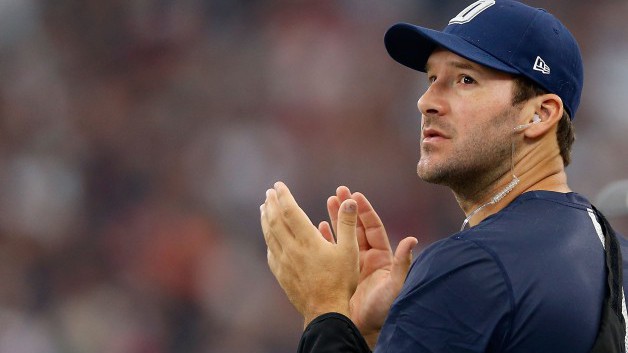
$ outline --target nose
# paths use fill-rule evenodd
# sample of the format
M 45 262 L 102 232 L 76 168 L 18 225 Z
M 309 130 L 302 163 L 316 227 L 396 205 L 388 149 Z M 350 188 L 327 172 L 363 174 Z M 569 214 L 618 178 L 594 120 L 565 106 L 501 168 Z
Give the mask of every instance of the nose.
M 420 111 L 423 116 L 439 116 L 445 114 L 447 109 L 447 103 L 445 97 L 445 93 L 440 85 L 438 81 L 434 81 L 428 88 L 425 92 L 419 99 L 417 103 L 418 110 Z

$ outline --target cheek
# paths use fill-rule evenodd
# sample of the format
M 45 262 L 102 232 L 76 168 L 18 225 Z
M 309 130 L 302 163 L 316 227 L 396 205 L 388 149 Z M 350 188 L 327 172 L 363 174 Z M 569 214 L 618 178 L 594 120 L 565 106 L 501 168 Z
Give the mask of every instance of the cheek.
M 451 117 L 452 123 L 461 129 L 465 129 L 471 125 L 476 124 L 486 119 L 491 114 L 486 111 L 487 104 L 481 103 L 481 99 L 474 97 L 467 97 L 467 98 L 458 100 L 457 102 L 451 104 L 451 110 L 452 114 Z
M 502 140 L 503 131 L 501 131 L 501 127 L 497 125 L 495 121 L 490 120 L 489 116 L 478 117 L 476 114 L 476 121 L 469 121 L 469 120 L 462 122 L 456 126 L 455 143 L 456 150 L 460 153 L 467 153 L 470 151 L 476 151 L 490 145 L 497 140 Z

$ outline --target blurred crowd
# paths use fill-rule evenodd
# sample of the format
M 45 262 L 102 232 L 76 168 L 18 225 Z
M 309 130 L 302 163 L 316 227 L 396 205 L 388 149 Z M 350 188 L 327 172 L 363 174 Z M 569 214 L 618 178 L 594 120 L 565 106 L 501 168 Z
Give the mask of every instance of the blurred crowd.
M 448 189 L 423 183 L 416 176 L 420 117 L 415 104 L 425 85 L 424 77 L 391 61 L 383 46 L 383 33 L 393 23 L 402 21 L 442 28 L 469 0 L 0 0 L 0 353 L 232 353 L 279 353 L 295 351 L 303 324 L 266 267 L 266 251 L 259 224 L 259 206 L 273 181 L 284 180 L 315 223 L 326 218 L 325 200 L 341 184 L 366 194 L 382 216 L 394 244 L 407 234 L 420 237 L 420 248 L 459 229 L 463 216 Z M 623 154 L 628 147 L 628 119 L 622 107 L 628 93 L 628 5 L 627 1 L 539 0 L 527 3 L 547 8 L 564 21 L 580 42 L 584 54 L 586 78 L 582 104 L 575 121 L 577 137 L 569 173 L 571 187 L 592 199 L 605 184 L 628 177 L 628 164 Z

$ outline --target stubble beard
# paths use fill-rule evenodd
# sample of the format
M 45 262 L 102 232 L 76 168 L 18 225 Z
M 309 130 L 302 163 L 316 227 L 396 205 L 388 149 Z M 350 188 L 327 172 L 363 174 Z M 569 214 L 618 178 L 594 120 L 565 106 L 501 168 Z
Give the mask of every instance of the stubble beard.
M 432 153 L 439 153 L 430 146 L 421 144 L 421 158 L 417 166 L 417 174 L 423 181 L 449 187 L 459 197 L 467 199 L 475 199 L 482 198 L 492 190 L 492 185 L 510 171 L 512 152 L 512 134 L 507 133 L 509 125 L 513 125 L 514 110 L 510 107 L 505 109 L 484 125 L 476 127 L 474 132 L 465 132 L 469 138 L 461 145 L 456 145 L 446 160 L 435 161 L 430 158 Z M 487 136 L 487 131 L 492 131 L 497 135 Z

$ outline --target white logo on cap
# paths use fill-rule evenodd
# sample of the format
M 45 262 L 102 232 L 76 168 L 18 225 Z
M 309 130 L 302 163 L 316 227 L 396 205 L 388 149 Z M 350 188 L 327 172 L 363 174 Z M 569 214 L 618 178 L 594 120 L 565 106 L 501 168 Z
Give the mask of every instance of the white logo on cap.
M 542 72 L 544 74 L 550 74 L 550 68 L 540 56 L 537 56 L 533 68 L 534 70 Z
M 459 13 L 456 17 L 452 18 L 449 22 L 449 24 L 463 24 L 469 22 L 479 14 L 491 6 L 495 4 L 495 0 L 479 0 L 470 5 Z

